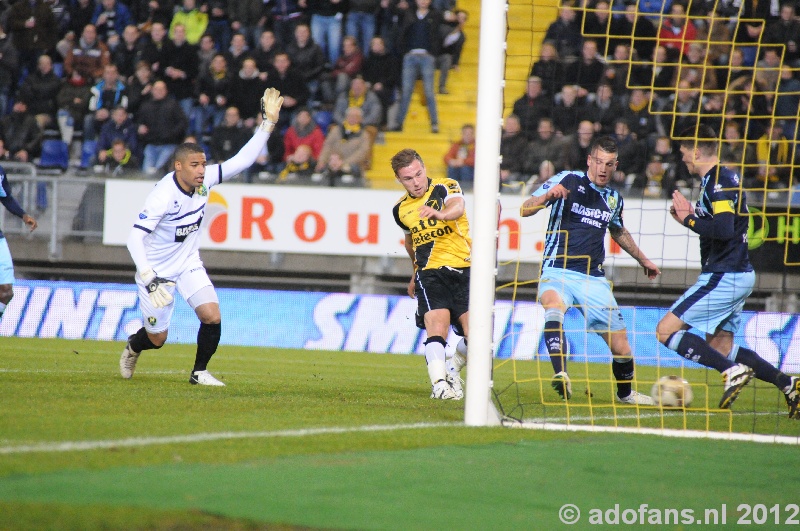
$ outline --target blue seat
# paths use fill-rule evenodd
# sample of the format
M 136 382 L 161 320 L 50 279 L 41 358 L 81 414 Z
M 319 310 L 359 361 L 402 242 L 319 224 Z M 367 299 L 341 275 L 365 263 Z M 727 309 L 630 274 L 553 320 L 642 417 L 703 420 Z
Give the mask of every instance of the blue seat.
M 315 111 L 312 117 L 315 122 L 319 125 L 325 135 L 327 135 L 327 132 L 330 126 L 333 121 L 333 114 L 328 111 Z
M 40 162 L 39 166 L 42 168 L 67 170 L 69 165 L 69 147 L 66 143 L 59 139 L 45 139 L 42 143 L 42 148 Z

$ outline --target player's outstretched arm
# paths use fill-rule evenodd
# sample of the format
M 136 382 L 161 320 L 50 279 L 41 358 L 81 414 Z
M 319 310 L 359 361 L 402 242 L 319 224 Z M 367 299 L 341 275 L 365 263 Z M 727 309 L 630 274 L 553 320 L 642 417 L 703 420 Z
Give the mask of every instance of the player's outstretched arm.
M 657 265 L 646 257 L 634 240 L 631 234 L 623 227 L 613 228 L 609 225 L 609 233 L 616 243 L 632 257 L 637 260 L 643 268 L 646 276 L 653 281 L 661 272 Z
M 11 187 L 6 176 L 0 172 L 0 203 L 12 214 L 22 219 L 25 225 L 32 231 L 36 229 L 38 225 L 38 222 L 24 210 L 11 193 Z M 0 152 L 2 149 L 2 141 L 0 141 Z
M 261 99 L 261 110 L 262 122 L 252 137 L 239 152 L 230 159 L 221 164 L 221 170 L 222 180 L 235 176 L 250 167 L 255 161 L 268 139 L 278 120 L 280 110 L 284 99 L 276 88 L 267 88 Z
M 537 213 L 542 209 L 548 206 L 549 203 L 558 199 L 564 198 L 568 196 L 569 192 L 562 184 L 556 184 L 545 193 L 540 195 L 534 195 L 527 199 L 520 207 L 520 217 L 528 217 Z
M 279 113 L 283 103 L 284 99 L 276 88 L 267 88 L 261 99 L 261 112 L 262 122 L 258 129 L 271 133 L 279 118 Z
M 420 219 L 454 220 L 455 220 L 461 217 L 465 210 L 465 203 L 463 197 L 452 197 L 446 201 L 445 206 L 441 211 L 437 210 L 426 205 L 421 206 L 418 210 Z
M 31 231 L 35 230 L 38 226 L 38 224 L 37 220 L 28 214 L 27 213 L 22 216 L 22 219 L 26 226 L 28 226 L 29 230 Z

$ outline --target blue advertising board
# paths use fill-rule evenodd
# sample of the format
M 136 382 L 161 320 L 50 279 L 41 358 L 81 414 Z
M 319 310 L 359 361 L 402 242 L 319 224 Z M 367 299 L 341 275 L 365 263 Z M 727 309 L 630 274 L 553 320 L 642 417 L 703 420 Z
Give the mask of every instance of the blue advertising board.
M 405 296 L 279 291 L 219 288 L 218 292 L 223 318 L 221 345 L 356 351 L 421 355 L 425 333 L 415 327 L 415 300 Z M 0 336 L 109 340 L 122 341 L 142 326 L 142 317 L 138 310 L 136 285 L 124 284 L 19 280 L 15 286 L 15 296 L 0 322 Z M 755 350 L 786 373 L 800 373 L 800 315 L 763 312 L 745 312 L 736 341 Z M 543 311 L 539 303 L 497 301 L 495 307 L 494 343 L 496 358 L 532 359 L 536 354 L 547 357 L 542 340 Z M 666 312 L 666 308 L 623 307 L 622 312 L 628 327 L 629 338 L 638 363 L 679 366 L 684 360 L 659 344 L 655 336 L 655 325 Z M 576 309 L 570 309 L 564 321 L 572 359 L 605 362 L 610 360 L 608 348 L 596 334 L 586 333 L 583 317 Z M 198 320 L 185 302 L 177 296 L 168 342 L 192 344 L 196 341 Z M 448 342 L 450 352 L 456 343 L 452 335 Z

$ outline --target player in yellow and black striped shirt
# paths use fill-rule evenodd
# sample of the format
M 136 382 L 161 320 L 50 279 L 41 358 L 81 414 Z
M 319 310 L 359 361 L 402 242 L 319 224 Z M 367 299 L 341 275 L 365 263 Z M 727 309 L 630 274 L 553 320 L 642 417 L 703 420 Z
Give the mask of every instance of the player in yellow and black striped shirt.
M 414 273 L 409 283 L 408 294 L 418 300 L 417 325 L 426 330 L 425 355 L 432 386 L 431 398 L 459 400 L 463 397 L 462 381 L 458 373 L 466 363 L 466 338 L 468 334 L 468 309 L 471 242 L 463 195 L 459 183 L 451 179 L 432 179 L 427 176 L 423 161 L 415 150 L 406 149 L 397 153 L 391 161 L 397 180 L 408 192 L 393 207 L 394 218 L 405 234 L 405 246 L 414 266 Z M 448 329 L 451 324 L 462 337 L 451 360 L 446 362 L 445 349 Z

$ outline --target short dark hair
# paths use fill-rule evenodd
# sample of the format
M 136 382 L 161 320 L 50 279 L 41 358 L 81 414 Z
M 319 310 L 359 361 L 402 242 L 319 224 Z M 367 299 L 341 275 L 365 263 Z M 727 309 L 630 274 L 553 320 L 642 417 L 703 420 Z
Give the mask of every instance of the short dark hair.
M 191 142 L 186 142 L 179 145 L 176 149 L 174 153 L 174 160 L 179 161 L 184 159 L 191 154 L 196 153 L 205 153 L 204 149 L 199 144 Z
M 597 138 L 592 142 L 589 152 L 591 154 L 593 154 L 599 149 L 607 153 L 614 154 L 618 153 L 618 149 L 616 141 L 610 136 L 604 135 Z
M 424 168 L 424 163 L 419 153 L 412 149 L 407 148 L 400 151 L 391 158 L 391 166 L 396 176 L 399 170 L 412 164 L 414 160 L 418 160 Z
M 697 149 L 707 156 L 711 156 L 717 154 L 718 150 L 718 134 L 708 125 L 702 124 L 695 128 L 691 127 L 683 131 L 680 136 L 680 146 L 690 149 Z

